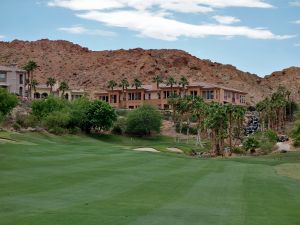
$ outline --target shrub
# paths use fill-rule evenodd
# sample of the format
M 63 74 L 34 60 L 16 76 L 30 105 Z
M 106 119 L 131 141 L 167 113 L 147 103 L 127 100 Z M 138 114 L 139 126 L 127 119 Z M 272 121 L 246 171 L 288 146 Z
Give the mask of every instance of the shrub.
M 31 127 L 36 127 L 39 123 L 39 122 L 36 116 L 35 116 L 31 114 L 27 114 L 29 115 L 25 114 L 17 113 L 16 116 L 16 123 L 17 123 L 22 127 L 26 128 Z
M 155 132 L 159 133 L 160 131 L 161 126 L 162 122 L 162 117 L 160 113 L 154 106 L 148 105 L 144 105 L 132 111 L 128 114 L 126 132 L 130 134 L 141 136 L 149 135 L 152 133 L 150 132 Z
M 258 139 L 257 141 L 255 137 L 251 136 L 249 137 L 247 137 L 243 144 L 244 147 L 246 151 L 253 151 L 257 148 L 259 147 L 259 143 Z
M 67 100 L 60 98 L 52 96 L 50 96 L 47 98 L 36 100 L 35 99 L 32 103 L 32 114 L 38 118 L 42 118 L 45 117 L 51 113 L 55 111 L 60 111 L 67 108 L 69 106 L 69 102 Z
M 43 123 L 47 128 L 49 131 L 58 128 L 66 129 L 68 127 L 70 120 L 70 116 L 68 112 L 60 111 L 55 111 L 57 112 L 53 112 L 47 116 L 43 119 Z
M 2 121 L 5 115 L 6 116 L 13 108 L 17 106 L 18 102 L 17 96 L 8 92 L 7 90 L 0 87 L 0 120 L 2 117 Z
M 54 127 L 48 130 L 50 131 L 48 132 L 58 135 L 66 134 L 68 131 L 69 130 L 59 127 Z
M 292 133 L 293 142 L 295 147 L 299 147 L 300 145 L 300 115 L 298 115 L 298 118 L 295 123 L 293 128 Z
M 264 132 L 264 134 L 270 142 L 276 143 L 277 141 L 277 133 L 275 131 L 271 130 L 268 130 Z
M 238 154 L 244 154 L 245 152 L 243 148 L 238 147 L 234 147 L 232 150 L 233 153 Z
M 114 134 L 121 135 L 125 133 L 126 129 L 126 119 L 124 118 L 118 118 L 118 119 L 114 124 L 113 128 L 112 129 L 112 133 Z
M 78 127 L 83 130 L 87 130 L 90 125 L 87 117 L 87 109 L 90 107 L 91 101 L 84 97 L 82 97 L 72 102 L 71 106 L 70 117 L 70 127 Z
M 21 125 L 17 123 L 14 123 L 12 126 L 14 130 L 19 131 L 21 129 Z
M 128 114 L 128 110 L 126 109 L 116 109 L 116 112 L 117 116 L 121 116 L 126 117 Z

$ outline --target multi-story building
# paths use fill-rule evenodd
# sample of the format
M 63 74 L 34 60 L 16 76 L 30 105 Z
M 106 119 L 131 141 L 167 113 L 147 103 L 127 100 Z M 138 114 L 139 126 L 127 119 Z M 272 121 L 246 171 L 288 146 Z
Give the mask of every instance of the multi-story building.
M 0 66 L 0 87 L 7 89 L 9 92 L 14 93 L 20 96 L 25 96 L 25 81 L 26 71 L 18 68 L 16 64 L 13 64 L 9 66 Z
M 116 108 L 127 108 L 132 109 L 144 104 L 149 104 L 154 105 L 161 109 L 170 109 L 170 105 L 168 103 L 168 99 L 172 92 L 182 96 L 185 95 L 200 96 L 207 102 L 213 101 L 225 104 L 231 103 L 237 105 L 246 105 L 245 99 L 247 94 L 246 92 L 222 86 L 201 82 L 192 82 L 184 88 L 178 85 L 171 87 L 164 84 L 160 84 L 158 89 L 156 84 L 148 85 L 142 85 L 139 89 L 133 88 L 128 88 L 124 90 L 120 88 L 116 88 L 112 90 L 107 90 L 94 93 L 94 97 L 107 102 L 111 105 Z

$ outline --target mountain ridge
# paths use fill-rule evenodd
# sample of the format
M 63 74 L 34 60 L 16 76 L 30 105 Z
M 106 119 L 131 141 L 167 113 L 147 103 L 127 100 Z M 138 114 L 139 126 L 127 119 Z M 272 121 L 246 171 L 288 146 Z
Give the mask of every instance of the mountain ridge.
M 141 48 L 97 51 L 93 51 L 72 42 L 63 40 L 53 40 L 43 39 L 36 41 L 26 41 L 16 40 L 9 42 L 0 42 L 0 64 L 9 64 L 16 63 L 22 67 L 28 60 L 32 60 L 36 61 L 39 67 L 34 73 L 35 78 L 41 83 L 45 83 L 47 78 L 51 76 L 59 80 L 67 80 L 72 88 L 85 88 L 91 96 L 95 91 L 105 88 L 107 80 L 113 79 L 118 81 L 126 77 L 131 81 L 135 78 L 139 78 L 145 83 L 151 82 L 153 75 L 160 74 L 165 78 L 168 76 L 173 76 L 178 79 L 183 75 L 192 80 L 213 83 L 245 91 L 249 93 L 247 97 L 248 102 L 255 103 L 271 93 L 281 84 L 286 86 L 292 93 L 292 97 L 296 100 L 300 100 L 298 91 L 300 82 L 300 67 L 294 67 L 287 68 L 281 71 L 277 71 L 262 78 L 255 74 L 241 71 L 234 66 L 229 64 L 223 64 L 205 59 L 200 59 L 182 50 L 172 49 L 149 49 L 145 50 Z

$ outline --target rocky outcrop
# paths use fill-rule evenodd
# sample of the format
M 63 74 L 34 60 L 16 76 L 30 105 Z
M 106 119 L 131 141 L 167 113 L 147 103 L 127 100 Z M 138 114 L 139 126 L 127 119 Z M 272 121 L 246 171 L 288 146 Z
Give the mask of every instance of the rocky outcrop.
M 281 72 L 277 72 L 265 78 L 258 77 L 257 75 L 244 72 L 239 70 L 231 65 L 225 65 L 207 60 L 201 60 L 183 51 L 166 49 L 156 50 L 145 50 L 140 48 L 127 50 L 105 51 L 92 51 L 67 41 L 52 41 L 45 39 L 32 42 L 15 40 L 11 42 L 0 42 L 0 64 L 5 64 L 16 63 L 20 66 L 24 65 L 30 59 L 36 61 L 39 67 L 34 74 L 35 77 L 40 83 L 44 83 L 49 76 L 57 78 L 55 79 L 68 81 L 70 86 L 74 88 L 82 87 L 91 93 L 94 91 L 103 89 L 108 79 L 114 79 L 118 81 L 126 76 L 130 80 L 138 78 L 145 82 L 151 82 L 152 77 L 158 73 L 165 77 L 171 75 L 177 78 L 183 75 L 195 81 L 210 82 L 249 92 L 248 101 L 255 102 L 270 93 L 282 82 L 288 87 L 292 87 L 293 96 L 296 96 L 296 83 L 292 83 L 300 77 L 300 68 L 291 68 Z

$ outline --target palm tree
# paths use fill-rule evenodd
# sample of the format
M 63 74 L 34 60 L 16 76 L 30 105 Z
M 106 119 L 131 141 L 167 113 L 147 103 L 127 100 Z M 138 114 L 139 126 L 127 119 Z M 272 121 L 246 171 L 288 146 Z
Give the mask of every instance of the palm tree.
M 203 147 L 203 145 L 201 141 L 201 129 L 203 125 L 204 124 L 202 124 L 205 118 L 206 110 L 207 110 L 207 106 L 206 104 L 201 97 L 196 97 L 198 96 L 194 97 L 192 105 L 192 114 L 196 116 L 197 120 L 197 134 L 196 145 L 201 145 L 199 146 Z
M 60 83 L 59 87 L 59 91 L 62 91 L 62 97 L 64 97 L 64 95 L 65 91 L 69 89 L 68 83 L 65 81 L 64 81 Z
M 171 91 L 173 94 L 173 87 L 177 82 L 174 77 L 170 76 L 167 78 L 166 85 L 171 87 Z
M 23 66 L 23 68 L 27 73 L 27 77 L 28 75 L 27 79 L 30 81 L 26 84 L 28 84 L 28 92 L 30 93 L 29 96 L 31 99 L 32 86 L 31 86 L 33 79 L 33 71 L 38 68 L 38 66 L 36 62 L 32 60 L 28 61 L 26 65 Z
M 133 82 L 132 87 L 135 87 L 137 89 L 142 86 L 142 83 L 139 79 L 135 78 Z
M 36 91 L 36 88 L 38 84 L 37 80 L 33 79 L 31 82 L 31 86 L 34 91 L 33 95 L 35 95 Z
M 109 80 L 107 84 L 107 87 L 111 89 L 113 92 L 114 89 L 117 85 L 117 83 L 113 80 Z
M 54 86 L 56 82 L 55 78 L 51 77 L 49 77 L 46 82 L 47 87 L 51 86 L 50 87 L 50 94 L 52 94 L 53 90 L 53 86 Z
M 157 75 L 153 77 L 152 82 L 155 83 L 156 83 L 157 87 L 158 90 L 159 88 L 160 83 L 163 83 L 163 79 L 161 75 Z
M 182 76 L 179 81 L 178 84 L 181 85 L 184 91 L 184 95 L 186 95 L 186 91 L 185 88 L 188 84 L 189 86 L 189 82 L 185 76 Z
M 125 90 L 129 87 L 129 83 L 127 79 L 125 78 L 123 79 L 122 79 L 119 85 L 119 87 L 122 87 L 123 103 L 124 105 L 126 100 Z

